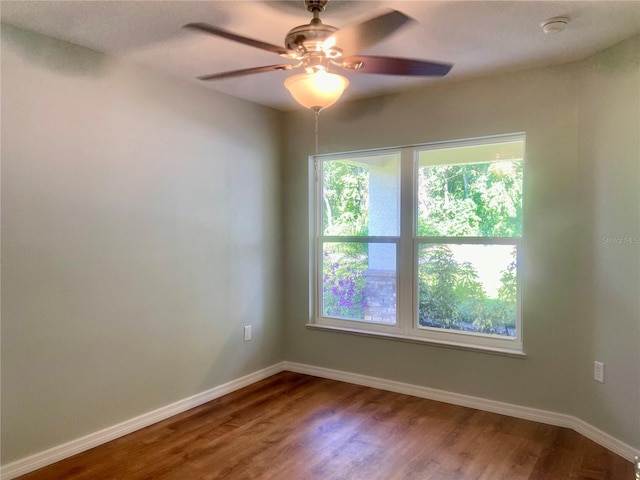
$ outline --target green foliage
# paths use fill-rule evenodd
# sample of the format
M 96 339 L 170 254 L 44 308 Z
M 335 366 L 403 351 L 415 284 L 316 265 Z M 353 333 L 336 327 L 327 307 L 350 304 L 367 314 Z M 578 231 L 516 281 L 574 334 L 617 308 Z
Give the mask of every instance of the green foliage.
M 501 287 L 499 288 L 498 295 L 501 300 L 509 302 L 515 302 L 517 295 L 517 282 L 516 271 L 517 265 L 515 255 L 515 249 L 512 255 L 512 259 L 507 268 L 502 274 L 501 279 Z
M 455 261 L 452 253 L 446 245 L 431 245 L 421 252 L 428 251 L 429 260 L 421 264 L 419 271 L 419 306 L 420 318 L 426 322 L 440 324 L 445 328 L 451 328 L 460 319 L 456 292 L 458 271 L 459 267 Z
M 419 171 L 418 192 L 418 236 L 443 237 L 447 236 L 508 237 L 521 236 L 522 214 L 522 161 L 502 161 L 468 164 L 421 167 Z M 484 291 L 476 270 L 470 263 L 457 263 L 447 245 L 432 245 L 422 250 L 419 262 L 419 321 L 421 325 L 449 329 L 467 330 L 511 336 L 515 334 L 516 304 L 516 265 L 515 258 L 501 276 L 501 285 L 498 291 L 498 298 L 488 298 Z
M 419 257 L 418 287 L 419 295 L 419 323 L 423 326 L 448 329 L 472 331 L 483 333 L 511 336 L 515 335 L 516 306 L 515 293 L 510 293 L 515 287 L 515 259 L 502 274 L 498 298 L 489 298 L 486 293 L 473 265 L 467 262 L 457 262 L 449 246 L 441 244 L 422 245 Z
M 419 168 L 419 193 L 418 234 L 422 236 L 463 236 L 508 237 L 521 236 L 522 208 L 522 161 L 505 161 L 500 162 L 424 167 Z
M 322 226 L 325 235 L 367 235 L 368 229 L 368 222 L 369 174 L 365 168 L 351 163 L 339 161 L 327 161 L 322 164 L 323 207 Z
M 516 308 L 517 296 L 517 279 L 516 272 L 517 266 L 514 249 L 513 257 L 506 270 L 502 272 L 501 281 L 501 285 L 498 291 L 498 296 L 499 300 L 495 314 L 496 321 L 504 324 L 507 329 L 511 328 L 515 329 Z

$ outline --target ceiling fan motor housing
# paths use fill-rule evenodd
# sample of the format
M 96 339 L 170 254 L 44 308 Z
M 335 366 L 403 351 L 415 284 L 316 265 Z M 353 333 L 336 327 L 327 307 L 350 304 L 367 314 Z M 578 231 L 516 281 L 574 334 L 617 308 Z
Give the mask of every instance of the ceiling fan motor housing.
M 324 42 L 335 33 L 339 30 L 332 25 L 327 25 L 314 18 L 308 25 L 300 25 L 291 29 L 285 38 L 284 43 L 287 48 L 294 51 L 300 56 L 313 52 L 323 52 L 326 58 L 334 58 L 338 57 L 343 53 L 340 49 L 333 46 L 327 47 Z
M 323 24 L 319 16 L 328 2 L 328 0 L 305 0 L 305 5 L 308 11 L 313 14 L 313 18 L 309 24 L 302 25 L 295 27 L 288 32 L 285 38 L 285 46 L 295 53 L 296 58 L 303 60 L 304 67 L 308 70 L 317 70 L 318 67 L 326 69 L 327 59 L 334 59 L 338 57 L 342 54 L 341 50 L 333 45 L 328 45 L 324 42 L 335 33 L 338 29 L 334 26 Z
M 321 12 L 325 10 L 324 9 L 329 0 L 305 0 L 305 5 L 308 11 L 313 13 L 315 11 Z
M 285 38 L 285 46 L 290 49 L 296 51 L 299 47 L 303 47 L 308 51 L 316 50 L 321 46 L 323 42 L 338 30 L 336 27 L 318 22 L 313 22 L 295 27 L 288 32 Z

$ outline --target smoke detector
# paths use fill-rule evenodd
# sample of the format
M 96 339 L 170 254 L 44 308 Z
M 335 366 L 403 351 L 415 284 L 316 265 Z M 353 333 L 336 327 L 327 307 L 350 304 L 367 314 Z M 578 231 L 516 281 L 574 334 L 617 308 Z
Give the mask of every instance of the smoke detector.
M 569 17 L 553 17 L 546 20 L 540 24 L 545 34 L 556 34 L 565 30 L 567 25 L 569 22 Z

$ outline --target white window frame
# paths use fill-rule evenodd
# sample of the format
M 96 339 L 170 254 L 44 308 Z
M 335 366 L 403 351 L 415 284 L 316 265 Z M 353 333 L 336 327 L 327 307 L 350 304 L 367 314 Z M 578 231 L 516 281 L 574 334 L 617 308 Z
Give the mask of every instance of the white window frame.
M 313 242 L 311 291 L 316 293 L 312 297 L 313 312 L 309 326 L 323 326 L 351 332 L 367 332 L 391 335 L 401 335 L 400 322 L 400 304 L 396 301 L 396 324 L 385 324 L 363 320 L 350 320 L 322 316 L 321 311 L 321 304 L 323 284 L 319 279 L 322 274 L 322 247 L 323 243 L 337 242 L 372 243 L 390 243 L 396 245 L 396 291 L 400 292 L 399 279 L 400 243 L 400 231 L 402 224 L 402 206 L 398 206 L 399 231 L 397 236 L 323 236 L 322 231 L 322 214 L 323 210 L 321 177 L 319 163 L 323 161 L 353 159 L 395 155 L 399 156 L 398 191 L 401 195 L 402 188 L 401 175 L 402 149 L 381 149 L 373 151 L 341 153 L 311 157 L 313 175 L 311 205 L 313 211 L 311 219 Z
M 522 292 L 524 236 L 518 237 L 418 237 L 417 232 L 417 178 L 419 153 L 428 150 L 522 141 L 524 146 L 526 138 L 524 133 L 518 133 L 470 139 L 458 140 L 384 149 L 310 156 L 310 314 L 307 326 L 311 328 L 382 337 L 454 348 L 477 350 L 519 357 L 525 357 L 523 347 Z M 420 244 L 431 243 L 498 245 L 514 245 L 517 250 L 517 274 L 516 337 L 509 337 L 418 326 L 418 251 Z M 382 155 L 400 154 L 400 227 L 399 236 L 348 236 L 322 236 L 322 202 L 321 165 L 323 161 L 352 159 Z M 370 243 L 374 242 L 395 243 L 396 250 L 396 324 L 392 325 L 362 320 L 350 320 L 326 317 L 321 314 L 322 282 L 322 243 L 331 241 Z

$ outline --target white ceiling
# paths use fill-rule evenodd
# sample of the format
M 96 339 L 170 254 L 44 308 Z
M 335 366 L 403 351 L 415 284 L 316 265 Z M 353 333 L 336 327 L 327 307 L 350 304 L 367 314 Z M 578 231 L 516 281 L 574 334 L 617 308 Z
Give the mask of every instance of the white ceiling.
M 388 8 L 396 9 L 417 20 L 373 48 L 361 53 L 412 58 L 454 63 L 452 71 L 444 79 L 427 79 L 347 73 L 351 84 L 344 98 L 356 98 L 394 91 L 432 82 L 444 82 L 566 62 L 586 57 L 640 32 L 640 0 L 622 1 L 373 1 L 356 1 L 332 0 L 321 17 L 325 23 L 340 27 L 366 19 Z M 283 110 L 299 108 L 283 87 L 283 79 L 293 73 L 280 71 L 210 82 L 196 81 L 195 76 L 230 70 L 281 63 L 283 59 L 274 54 L 227 40 L 181 29 L 181 25 L 191 22 L 205 22 L 253 38 L 281 46 L 287 31 L 311 20 L 302 0 L 290 1 L 10 1 L 1 0 L 0 11 L 3 22 L 113 55 L 228 94 Z M 553 16 L 566 16 L 571 20 L 566 31 L 552 36 L 543 33 L 539 23 Z

